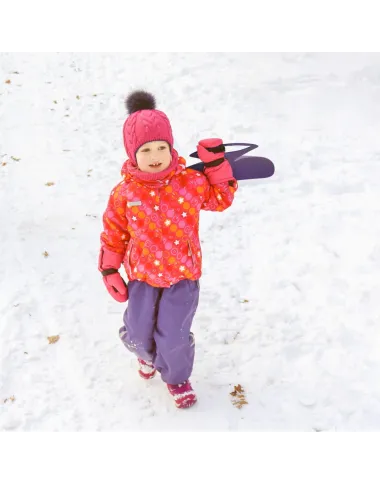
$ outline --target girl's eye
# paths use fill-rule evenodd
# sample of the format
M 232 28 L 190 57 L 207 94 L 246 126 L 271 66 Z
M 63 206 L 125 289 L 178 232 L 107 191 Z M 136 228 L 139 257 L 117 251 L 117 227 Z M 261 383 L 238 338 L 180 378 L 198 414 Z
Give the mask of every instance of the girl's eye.
M 148 148 L 140 150 L 143 152 L 148 152 L 151 150 Z
M 159 148 L 160 150 L 164 150 L 168 147 L 164 146 L 160 146 Z

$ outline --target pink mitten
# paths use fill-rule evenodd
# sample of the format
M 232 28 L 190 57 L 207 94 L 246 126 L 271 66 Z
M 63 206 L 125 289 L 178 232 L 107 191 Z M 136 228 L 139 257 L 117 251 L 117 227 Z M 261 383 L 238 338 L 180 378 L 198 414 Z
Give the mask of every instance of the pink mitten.
M 202 162 L 206 164 L 214 162 L 219 159 L 224 160 L 225 150 L 222 139 L 218 138 L 208 138 L 210 139 L 205 139 L 198 142 L 197 148 L 197 152 L 199 157 Z
M 232 169 L 228 161 L 225 157 L 225 148 L 222 139 L 218 138 L 211 138 L 199 141 L 197 148 L 198 156 L 205 165 L 205 174 L 212 185 L 230 181 L 234 179 Z
M 126 302 L 128 299 L 128 291 L 127 286 L 125 282 L 117 270 L 115 273 L 109 274 L 103 277 L 103 281 L 109 293 L 116 301 L 121 302 Z
M 123 279 L 118 272 L 123 260 L 123 255 L 110 251 L 105 248 L 101 248 L 99 256 L 98 268 L 101 272 L 103 276 L 103 281 L 110 295 L 118 302 L 126 302 L 128 299 L 128 291 L 127 286 Z

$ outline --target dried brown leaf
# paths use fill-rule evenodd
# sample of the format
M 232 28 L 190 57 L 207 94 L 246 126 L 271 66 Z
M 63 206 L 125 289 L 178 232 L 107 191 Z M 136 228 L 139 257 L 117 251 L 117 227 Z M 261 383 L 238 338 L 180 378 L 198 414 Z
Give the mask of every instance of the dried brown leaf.
M 45 258 L 47 258 L 49 255 L 50 254 L 46 251 L 45 251 L 42 253 Z
M 244 391 L 243 387 L 239 384 L 236 386 L 235 385 L 235 390 L 239 393 L 243 393 Z
M 9 79 L 4 82 L 7 84 L 11 84 L 11 80 Z
M 241 407 L 248 404 L 244 392 L 245 394 L 244 388 L 239 384 L 234 386 L 234 391 L 230 392 L 230 395 L 233 396 L 232 403 L 233 405 L 239 409 L 243 408 Z
M 45 186 L 51 186 L 55 185 L 55 182 L 50 181 L 46 183 Z
M 248 402 L 244 400 L 238 400 L 233 402 L 233 405 L 239 409 L 241 409 L 243 406 L 248 404 Z
M 60 336 L 58 335 L 54 336 L 47 337 L 47 338 L 49 342 L 49 344 L 55 344 L 60 338 Z

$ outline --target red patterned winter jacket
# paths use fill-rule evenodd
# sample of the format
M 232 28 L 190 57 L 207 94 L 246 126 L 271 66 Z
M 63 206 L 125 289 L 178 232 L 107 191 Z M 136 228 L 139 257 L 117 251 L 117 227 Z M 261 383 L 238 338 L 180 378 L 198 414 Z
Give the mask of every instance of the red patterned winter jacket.
M 124 255 L 123 263 L 129 280 L 144 281 L 155 287 L 169 287 L 183 279 L 198 280 L 202 275 L 202 256 L 199 238 L 199 220 L 200 210 L 223 211 L 232 204 L 238 185 L 236 179 L 211 186 L 205 174 L 186 167 L 186 161 L 180 156 L 177 168 L 169 174 L 167 178 L 159 183 L 138 181 L 127 171 L 127 161 L 122 168 L 123 180 L 112 191 L 103 218 L 104 230 L 101 235 L 102 246 L 109 250 Z

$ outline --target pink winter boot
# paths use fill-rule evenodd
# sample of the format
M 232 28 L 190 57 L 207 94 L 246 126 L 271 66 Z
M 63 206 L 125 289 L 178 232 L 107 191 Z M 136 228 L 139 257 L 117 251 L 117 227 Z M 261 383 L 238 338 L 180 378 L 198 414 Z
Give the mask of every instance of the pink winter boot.
M 138 357 L 139 369 L 139 375 L 144 379 L 151 379 L 155 376 L 156 372 L 156 370 L 151 362 L 147 362 L 139 358 Z
M 197 398 L 195 393 L 189 381 L 188 380 L 183 383 L 175 385 L 167 384 L 168 389 L 170 393 L 174 398 L 175 403 L 176 407 L 181 409 L 188 408 L 192 406 L 197 402 Z

